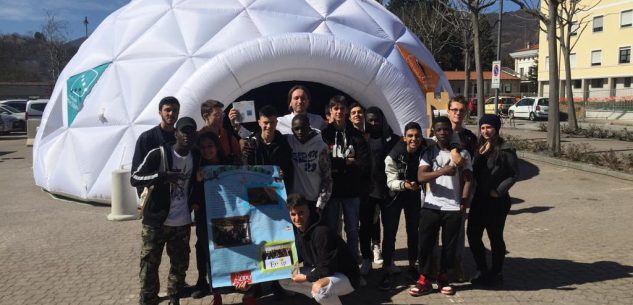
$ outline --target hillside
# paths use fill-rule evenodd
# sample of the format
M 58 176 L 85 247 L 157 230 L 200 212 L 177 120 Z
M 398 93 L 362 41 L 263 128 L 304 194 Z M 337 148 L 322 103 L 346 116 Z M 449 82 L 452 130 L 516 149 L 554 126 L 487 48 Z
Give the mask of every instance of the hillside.
M 503 24 L 501 40 L 501 59 L 506 58 L 508 54 L 518 49 L 525 48 L 528 43 L 534 44 L 538 43 L 539 27 L 538 19 L 524 11 L 520 10 L 518 11 L 508 12 L 503 14 Z M 490 23 L 495 25 L 491 39 L 496 43 L 497 38 L 497 26 L 496 22 L 498 18 L 498 13 L 491 13 L 486 15 L 486 17 Z

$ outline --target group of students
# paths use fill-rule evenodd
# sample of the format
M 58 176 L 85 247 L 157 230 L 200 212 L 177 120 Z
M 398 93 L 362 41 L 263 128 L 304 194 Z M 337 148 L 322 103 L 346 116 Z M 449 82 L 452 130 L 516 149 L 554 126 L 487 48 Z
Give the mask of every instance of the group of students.
M 326 106 L 326 119 L 307 112 L 311 98 L 306 87 L 297 84 L 288 91 L 289 114 L 280 117 L 273 106 L 263 106 L 258 112 L 259 130 L 243 138 L 246 130 L 237 122 L 239 115 L 233 108 L 228 113 L 228 120 L 224 120 L 224 104 L 210 99 L 201 105 L 201 115 L 206 125 L 198 130 L 194 119 L 187 117 L 178 119 L 179 103 L 174 97 L 166 97 L 159 102 L 160 125 L 145 132 L 138 139 L 133 159 L 131 183 L 141 192 L 144 187 L 154 188 L 149 203 L 144 207 L 140 275 L 140 304 L 157 304 L 159 287 L 158 267 L 165 244 L 171 265 L 167 286 L 171 304 L 178 304 L 189 260 L 190 211 L 194 211 L 196 230 L 196 257 L 199 277 L 191 297 L 202 297 L 209 293 L 208 271 L 209 253 L 201 167 L 208 165 L 278 165 L 289 195 L 287 202 L 291 220 L 295 228 L 298 255 L 304 266 L 289 279 L 271 284 L 276 296 L 285 295 L 284 289 L 309 295 L 321 304 L 341 304 L 338 296 L 350 293 L 359 285 L 366 285 L 364 278 L 372 269 L 372 263 L 382 264 L 382 277 L 378 285 L 383 290 L 391 289 L 394 274 L 399 272 L 393 261 L 397 231 L 402 209 L 405 214 L 409 267 L 407 273 L 416 282 L 409 294 L 417 296 L 433 292 L 431 280 L 436 280 L 439 292 L 453 294 L 447 271 L 461 266 L 461 257 L 464 247 L 466 210 L 469 206 L 467 237 L 479 272 L 472 282 L 486 284 L 500 282 L 505 250 L 503 229 L 510 206 L 509 189 L 519 175 L 515 151 L 499 135 L 500 119 L 492 115 L 484 115 L 479 121 L 480 133 L 479 138 L 462 126 L 468 108 L 463 97 L 454 97 L 448 104 L 448 117 L 435 118 L 432 124 L 433 139 L 425 139 L 420 125 L 414 122 L 405 125 L 403 137 L 394 134 L 381 110 L 375 106 L 365 109 L 358 103 L 350 105 L 344 96 L 333 96 Z M 235 287 L 244 292 L 244 304 L 256 304 L 262 285 Z M 485 229 L 491 242 L 492 266 L 488 269 L 482 237 Z M 439 269 L 434 268 L 434 253 L 440 232 L 442 244 Z M 213 305 L 222 304 L 220 293 L 214 293 Z M 340 236 L 343 228 L 345 232 L 345 242 Z M 381 244 L 380 223 L 384 231 Z

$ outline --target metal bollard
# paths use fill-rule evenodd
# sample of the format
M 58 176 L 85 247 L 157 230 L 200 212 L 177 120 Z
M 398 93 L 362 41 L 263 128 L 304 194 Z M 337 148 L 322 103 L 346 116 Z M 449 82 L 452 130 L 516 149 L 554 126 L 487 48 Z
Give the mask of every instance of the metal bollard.
M 107 219 L 112 221 L 137 220 L 139 215 L 137 201 L 137 197 L 129 182 L 130 180 L 130 170 L 118 169 L 112 172 L 111 205 L 111 212 L 107 217 Z

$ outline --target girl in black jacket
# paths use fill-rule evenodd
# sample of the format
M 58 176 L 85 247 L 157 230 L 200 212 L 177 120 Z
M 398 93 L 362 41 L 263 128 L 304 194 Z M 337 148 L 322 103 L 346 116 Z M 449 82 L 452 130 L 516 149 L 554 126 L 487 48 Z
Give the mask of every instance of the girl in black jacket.
M 508 191 L 516 181 L 519 173 L 516 152 L 512 147 L 499 136 L 499 131 L 501 124 L 499 117 L 494 115 L 483 115 L 479 122 L 480 132 L 477 149 L 473 162 L 473 171 L 476 184 L 476 189 L 469 213 L 467 233 L 469 244 L 480 275 L 471 281 L 476 284 L 492 284 L 502 281 L 502 268 L 506 250 L 503 233 L 506 218 L 510 209 L 510 197 Z M 492 264 L 491 269 L 487 269 L 485 249 L 482 239 L 484 229 L 486 230 L 491 244 Z

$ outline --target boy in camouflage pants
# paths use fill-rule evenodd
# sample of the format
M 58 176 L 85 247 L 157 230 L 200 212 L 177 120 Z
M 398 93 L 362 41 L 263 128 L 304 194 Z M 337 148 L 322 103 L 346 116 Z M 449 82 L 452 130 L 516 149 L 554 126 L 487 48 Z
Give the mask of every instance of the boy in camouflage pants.
M 183 117 L 175 123 L 175 134 L 176 142 L 173 147 L 169 144 L 150 150 L 141 163 L 132 173 L 131 182 L 134 187 L 154 186 L 150 198 L 143 210 L 143 226 L 141 234 L 142 243 L 140 261 L 140 304 L 158 304 L 159 279 L 158 272 L 164 246 L 166 246 L 171 265 L 168 278 L 168 293 L 171 305 L 179 305 L 179 290 L 185 285 L 185 276 L 188 268 L 190 250 L 189 246 L 191 218 L 191 203 L 203 201 L 195 176 L 199 162 L 199 152 L 190 150 L 195 140 L 197 127 L 194 120 L 188 117 Z M 161 162 L 166 164 L 165 171 L 159 171 Z

